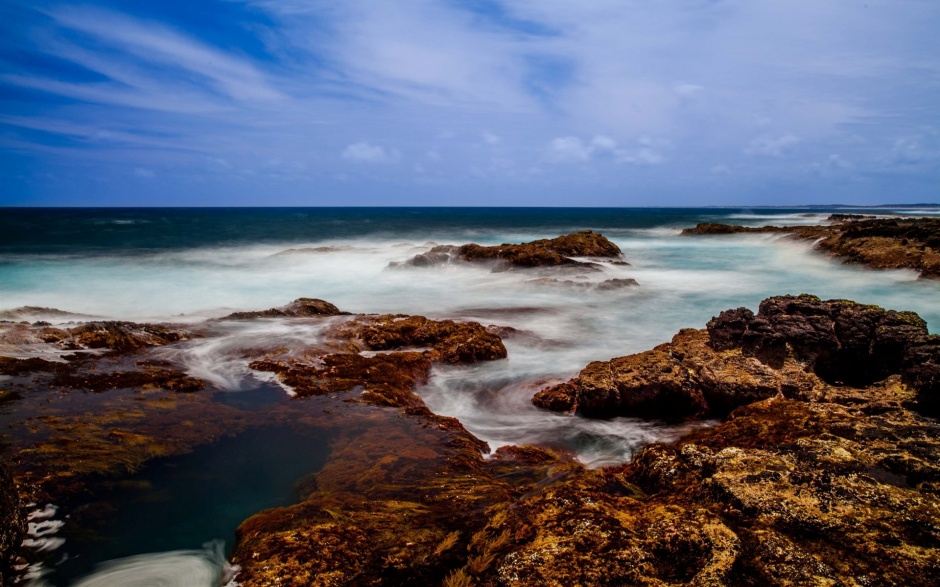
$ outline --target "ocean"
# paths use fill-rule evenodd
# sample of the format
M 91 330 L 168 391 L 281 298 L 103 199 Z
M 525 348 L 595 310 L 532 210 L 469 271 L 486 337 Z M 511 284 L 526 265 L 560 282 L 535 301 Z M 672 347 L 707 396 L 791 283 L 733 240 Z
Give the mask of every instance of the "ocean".
M 688 426 L 630 419 L 589 420 L 541 411 L 530 404 L 534 382 L 566 380 L 589 362 L 639 352 L 669 340 L 682 327 L 701 327 L 722 310 L 744 306 L 756 310 L 759 301 L 772 295 L 810 293 L 825 299 L 843 298 L 921 314 L 932 332 L 940 331 L 940 299 L 937 282 L 918 280 L 914 270 L 876 271 L 842 263 L 812 250 L 812 244 L 767 234 L 708 237 L 679 236 L 680 229 L 705 221 L 755 226 L 817 224 L 841 209 L 625 208 L 358 208 L 142 209 L 0 209 L 0 314 L 25 306 L 53 308 L 77 314 L 117 320 L 198 323 L 236 311 L 269 309 L 302 297 L 322 298 L 349 312 L 420 314 L 432 318 L 462 319 L 512 327 L 528 334 L 506 340 L 509 359 L 459 367 L 436 367 L 429 383 L 417 391 L 434 413 L 458 418 L 468 430 L 495 448 L 509 444 L 546 443 L 572 450 L 585 465 L 595 467 L 626 462 L 643 444 L 678 437 Z M 627 265 L 605 264 L 599 273 L 571 278 L 588 282 L 619 278 L 636 279 L 638 286 L 607 290 L 541 282 L 525 271 L 492 272 L 488 267 L 397 268 L 389 266 L 439 244 L 523 242 L 587 229 L 604 234 L 623 250 Z M 225 393 L 246 394 L 273 387 L 249 369 L 240 348 L 261 342 L 299 348 L 317 339 L 318 325 L 259 320 L 228 325 L 213 336 L 161 350 L 163 356 Z M 0 348 L 0 354 L 20 357 L 49 354 L 48 348 Z M 251 506 L 284 502 L 281 493 L 275 498 L 259 497 Z M 231 541 L 223 529 L 214 528 L 208 537 Z M 38 309 L 29 319 L 58 320 Z M 137 554 L 158 549 L 145 541 Z M 179 508 L 180 515 L 193 515 L 190 508 Z M 879 214 L 918 212 L 879 210 Z

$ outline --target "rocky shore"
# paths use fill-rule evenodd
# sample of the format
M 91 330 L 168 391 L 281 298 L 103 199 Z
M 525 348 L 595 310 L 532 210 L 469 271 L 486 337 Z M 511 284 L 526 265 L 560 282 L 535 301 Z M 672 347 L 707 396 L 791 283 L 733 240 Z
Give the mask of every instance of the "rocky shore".
M 816 248 L 850 263 L 855 263 L 878 269 L 913 269 L 919 272 L 921 278 L 940 279 L 940 218 L 874 218 L 862 215 L 834 214 L 828 218 L 832 224 L 811 226 L 775 226 L 753 227 L 712 223 L 703 223 L 691 228 L 684 229 L 681 234 L 689 236 L 738 234 L 743 233 L 781 233 L 800 239 L 815 241 Z
M 415 392 L 436 365 L 463 365 L 507 358 L 499 326 L 405 315 L 351 315 L 322 300 L 302 299 L 281 308 L 232 315 L 221 321 L 192 326 L 99 323 L 66 328 L 46 342 L 42 324 L 7 325 L 1 336 L 74 353 L 63 362 L 32 358 L 3 358 L 4 390 L 29 407 L 28 434 L 10 439 L 10 470 L 23 496 L 32 501 L 91 491 L 95 484 L 160 456 L 178 454 L 253 426 L 307 426 L 333 430 L 326 463 L 302 480 L 296 504 L 260 511 L 240 525 L 231 559 L 242 568 L 236 580 L 243 586 L 378 585 L 422 584 L 456 586 L 614 585 L 751 587 L 757 585 L 932 586 L 940 572 L 940 339 L 914 313 L 804 295 L 769 298 L 754 312 L 744 308 L 723 311 L 702 329 L 682 329 L 671 342 L 642 353 L 590 364 L 572 381 L 540 390 L 533 400 L 540 407 L 590 418 L 719 419 L 719 425 L 698 429 L 672 443 L 648 445 L 628 464 L 591 471 L 563 452 L 542 447 L 504 447 L 493 453 L 455 419 L 433 414 Z M 213 401 L 212 386 L 157 355 L 158 350 L 217 335 L 215 329 L 250 319 L 297 321 L 318 326 L 316 341 L 301 349 L 257 344 L 242 350 L 244 362 L 293 392 L 295 398 L 256 412 Z M 22 507 L 0 466 L 0 555 L 11 556 L 22 538 Z

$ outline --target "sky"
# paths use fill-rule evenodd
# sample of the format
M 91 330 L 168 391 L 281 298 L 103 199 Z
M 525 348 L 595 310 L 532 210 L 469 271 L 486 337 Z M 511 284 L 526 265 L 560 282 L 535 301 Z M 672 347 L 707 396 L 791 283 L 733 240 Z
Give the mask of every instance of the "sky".
M 339 206 L 378 205 L 453 206 L 649 206 L 940 203 L 940 3 L 936 0 L 465 0 L 93 0 L 81 3 L 34 0 L 0 0 L 0 206 Z

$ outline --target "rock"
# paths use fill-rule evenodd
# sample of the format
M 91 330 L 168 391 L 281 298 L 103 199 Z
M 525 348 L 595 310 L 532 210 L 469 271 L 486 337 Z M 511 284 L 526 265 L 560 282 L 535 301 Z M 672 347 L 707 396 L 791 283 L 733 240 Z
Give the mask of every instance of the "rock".
M 914 368 L 914 362 L 906 358 L 915 347 L 931 356 L 933 345 L 925 345 L 928 338 L 926 323 L 914 313 L 889 310 L 844 300 L 823 301 L 814 296 L 804 294 L 799 296 L 783 296 L 764 299 L 756 316 L 742 309 L 722 313 L 708 323 L 712 346 L 719 349 L 740 347 L 745 355 L 755 356 L 772 365 L 781 364 L 789 354 L 810 366 L 814 372 L 827 382 L 864 386 L 896 373 L 902 373 Z M 922 385 L 929 385 L 926 379 Z
M 860 220 L 870 219 L 874 219 L 876 216 L 868 215 L 857 214 L 839 213 L 833 213 L 826 219 L 831 222 L 842 222 Z
M 325 333 L 339 341 L 350 340 L 348 352 L 319 355 L 300 360 L 294 357 L 282 358 L 275 354 L 251 362 L 250 367 L 256 370 L 274 372 L 282 383 L 293 389 L 298 397 L 344 393 L 360 389 L 360 394 L 350 400 L 390 407 L 424 407 L 423 401 L 414 393 L 414 388 L 427 380 L 433 363 L 462 364 L 505 358 L 508 353 L 498 333 L 489 330 L 476 322 L 436 321 L 422 316 L 390 315 L 360 316 Z M 363 347 L 373 351 L 402 351 L 365 356 L 355 353 Z M 324 348 L 341 346 L 333 343 Z
M 33 321 L 41 319 L 53 318 L 57 320 L 76 319 L 81 319 L 88 318 L 88 315 L 75 313 L 61 310 L 54 308 L 34 306 L 24 306 L 12 309 L 0 311 L 0 320 L 5 320 L 20 321 L 24 320 Z
M 635 279 L 629 278 L 620 278 L 610 279 L 599 282 L 585 281 L 563 280 L 555 278 L 542 277 L 534 279 L 527 280 L 526 283 L 537 285 L 542 285 L 581 289 L 586 290 L 591 289 L 601 291 L 607 291 L 621 289 L 640 285 Z
M 918 406 L 921 412 L 932 417 L 940 417 L 940 335 L 931 335 L 925 339 L 908 347 L 904 355 L 902 369 L 902 376 L 905 383 L 918 391 Z
M 468 434 L 456 420 L 434 416 L 425 409 L 412 411 L 405 419 L 387 411 L 370 411 L 373 426 L 351 430 L 332 442 L 329 460 L 315 476 L 314 490 L 306 493 L 296 505 L 265 510 L 243 522 L 237 531 L 232 560 L 243 568 L 236 580 L 243 585 L 277 585 L 295 587 L 338 585 L 441 585 L 450 572 L 466 560 L 468 542 L 483 523 L 489 506 L 510 500 L 514 490 L 508 482 L 496 479 L 479 453 L 486 446 Z
M 13 585 L 13 576 L 11 566 L 14 558 L 25 536 L 26 525 L 16 485 L 5 463 L 0 460 L 0 585 Z
M 862 264 L 870 267 L 883 269 L 906 268 L 918 270 L 922 278 L 940 279 L 940 218 L 903 219 L 879 219 L 861 220 L 840 225 L 840 231 L 820 241 L 817 246 L 831 254 L 842 258 L 849 262 Z
M 384 315 L 376 317 L 364 317 L 352 323 L 352 326 L 346 328 L 346 335 L 351 335 L 362 341 L 366 348 L 373 350 L 384 350 L 432 346 L 431 360 L 437 362 L 461 364 L 506 358 L 507 352 L 498 334 L 490 331 L 477 322 L 457 322 L 450 320 L 435 321 L 422 316 Z
M 864 217 L 856 218 L 852 215 L 832 215 L 829 219 L 838 223 L 826 226 L 775 226 L 753 227 L 708 223 L 699 224 L 695 227 L 683 229 L 681 235 L 719 235 L 741 233 L 778 233 L 787 234 L 794 238 L 815 241 L 815 247 L 848 263 L 856 263 L 879 269 L 894 269 L 907 268 L 919 271 L 921 278 L 940 279 L 940 218 L 878 218 Z
M 603 281 L 597 284 L 596 287 L 599 290 L 612 290 L 633 287 L 640 285 L 634 278 L 616 278 Z
M 481 263 L 486 262 L 494 264 L 494 270 L 521 268 L 569 266 L 585 268 L 594 268 L 595 264 L 575 260 L 570 257 L 591 257 L 620 260 L 623 254 L 618 247 L 600 234 L 589 231 L 582 231 L 550 239 L 543 239 L 521 244 L 504 244 L 496 246 L 484 246 L 472 243 L 460 246 L 446 245 L 439 245 L 404 262 L 390 265 L 395 266 L 425 267 L 455 262 Z
M 299 398 L 348 392 L 359 388 L 360 396 L 352 399 L 377 405 L 398 407 L 423 406 L 423 402 L 413 391 L 417 384 L 426 381 L 431 367 L 431 361 L 423 353 L 411 352 L 397 352 L 366 357 L 356 354 L 331 354 L 322 358 L 322 366 L 291 362 L 278 362 L 267 360 L 254 361 L 249 366 L 255 370 L 274 372 L 283 383 L 292 388 Z
M 849 407 L 834 403 L 810 403 L 774 397 L 737 410 L 724 425 L 697 432 L 671 445 L 646 447 L 627 468 L 626 477 L 637 483 L 657 501 L 663 500 L 690 508 L 705 507 L 733 527 L 741 546 L 735 562 L 736 572 L 721 584 L 740 585 L 854 584 L 859 585 L 931 585 L 940 564 L 940 526 L 937 521 L 940 444 L 937 424 L 900 408 L 870 415 L 869 403 L 878 401 L 878 393 L 870 393 L 862 403 Z M 896 381 L 882 388 L 889 394 Z
M 341 311 L 334 305 L 321 299 L 307 298 L 300 298 L 287 305 L 262 311 L 236 312 L 222 318 L 220 320 L 242 320 L 259 318 L 302 317 L 348 315 L 350 313 Z
M 60 339 L 60 342 L 74 343 L 82 348 L 93 349 L 109 349 L 116 352 L 128 352 L 145 347 L 172 344 L 191 337 L 187 332 L 179 328 L 161 325 L 149 324 L 140 324 L 129 322 L 107 321 L 103 322 L 88 322 L 68 330 L 70 339 Z M 51 338 L 58 338 L 58 333 L 44 330 L 44 336 Z
M 114 370 L 103 368 L 99 365 L 82 361 L 69 363 L 47 361 L 39 358 L 19 359 L 7 357 L 0 357 L 0 374 L 21 377 L 33 374 L 50 374 L 51 377 L 43 378 L 42 382 L 55 388 L 80 389 L 95 392 L 101 392 L 116 389 L 160 389 L 182 392 L 193 392 L 205 389 L 206 385 L 204 381 L 191 377 L 179 370 L 157 366 L 147 366 L 134 370 Z
M 490 460 L 480 460 L 476 444 L 456 421 L 436 418 L 420 405 L 407 409 L 413 419 L 392 419 L 336 442 L 327 465 L 316 475 L 315 490 L 294 506 L 263 511 L 240 526 L 233 557 L 245 569 L 238 580 L 246 585 L 347 585 L 426 584 L 532 587 L 544 585 L 618 585 L 731 587 L 817 585 L 933 587 L 940 565 L 940 424 L 910 410 L 917 392 L 896 373 L 879 382 L 853 387 L 829 385 L 812 368 L 844 352 L 857 353 L 864 335 L 884 342 L 869 360 L 892 366 L 900 344 L 903 363 L 931 364 L 937 338 L 919 336 L 920 326 L 915 317 L 837 300 L 826 302 L 806 296 L 767 299 L 757 314 L 741 309 L 715 317 L 707 330 L 682 330 L 669 343 L 636 355 L 588 365 L 577 379 L 539 392 L 557 405 L 602 410 L 610 404 L 655 414 L 672 404 L 690 413 L 731 411 L 718 427 L 698 429 L 672 443 L 647 446 L 627 465 L 591 471 L 543 447 L 501 447 Z M 781 365 L 771 365 L 742 350 L 756 322 L 761 336 L 787 344 Z
M 676 335 L 671 342 L 642 353 L 589 364 L 578 376 L 568 382 L 541 390 L 533 398 L 534 405 L 554 411 L 576 411 L 583 416 L 603 418 L 629 416 L 673 420 L 723 415 L 737 406 L 776 395 L 794 384 L 805 391 L 813 388 L 813 384 L 795 376 L 792 381 L 755 358 L 745 357 L 739 349 L 717 352 L 709 346 L 708 333 L 702 330 L 685 329 Z
M 842 300 L 824 301 L 807 294 L 764 299 L 757 315 L 745 308 L 725 311 L 707 323 L 707 331 L 683 330 L 671 342 L 642 353 L 590 364 L 569 382 L 544 389 L 533 396 L 534 405 L 554 411 L 574 411 L 589 417 L 637 416 L 651 418 L 678 419 L 721 416 L 739 406 L 780 394 L 790 397 L 811 397 L 827 384 L 865 386 L 898 373 L 917 390 L 925 413 L 935 410 L 940 369 L 940 345 L 928 334 L 925 322 L 914 313 L 889 310 Z
M 720 235 L 746 233 L 787 232 L 787 227 L 774 227 L 770 226 L 762 227 L 748 227 L 736 225 L 730 225 L 719 223 L 699 223 L 695 227 L 683 229 L 680 234 L 684 236 L 703 235 Z
M 627 465 L 579 475 L 509 508 L 506 515 L 493 515 L 486 532 L 508 531 L 514 542 L 477 580 L 481 584 L 537 585 L 541 584 L 773 586 L 812 585 L 934 585 L 940 565 L 940 423 L 908 408 L 924 409 L 924 391 L 936 382 L 939 336 L 925 336 L 924 324 L 914 315 L 840 300 L 822 301 L 811 296 L 783 296 L 764 300 L 757 316 L 745 309 L 727 311 L 710 322 L 708 331 L 683 330 L 668 344 L 638 355 L 588 365 L 574 381 L 539 392 L 548 399 L 582 401 L 588 389 L 601 389 L 621 406 L 623 391 L 616 382 L 628 382 L 628 389 L 678 389 L 691 380 L 711 409 L 722 393 L 738 405 L 720 426 L 699 429 L 672 443 L 647 446 Z M 859 358 L 863 348 L 865 362 L 874 363 L 854 387 L 829 384 L 812 371 L 845 368 L 840 352 Z M 760 350 L 768 340 L 785 348 L 775 367 L 741 351 L 744 344 Z M 895 372 L 875 383 L 867 379 L 887 368 Z M 762 386 L 775 392 L 769 397 L 759 390 Z M 758 393 L 741 394 L 748 386 Z

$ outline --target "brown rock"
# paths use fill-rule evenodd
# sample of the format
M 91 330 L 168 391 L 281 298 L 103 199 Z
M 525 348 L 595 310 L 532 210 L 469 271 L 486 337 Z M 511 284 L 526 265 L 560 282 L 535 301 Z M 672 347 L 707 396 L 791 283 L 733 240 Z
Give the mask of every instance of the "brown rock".
M 424 267 L 453 262 L 490 262 L 495 264 L 494 270 L 504 270 L 514 268 L 573 266 L 592 269 L 593 264 L 574 260 L 570 257 L 593 257 L 611 259 L 622 259 L 622 253 L 619 248 L 602 235 L 591 231 L 582 231 L 550 239 L 543 239 L 521 244 L 506 244 L 495 246 L 485 246 L 474 244 L 468 244 L 460 246 L 442 245 L 436 246 L 426 253 L 418 255 L 398 265 Z
M 236 312 L 222 318 L 220 320 L 242 320 L 260 318 L 295 317 L 302 317 L 348 315 L 350 313 L 341 311 L 334 305 L 321 299 L 305 298 L 300 298 L 287 305 L 262 311 Z
M 919 271 L 921 278 L 940 278 L 940 218 L 875 218 L 865 217 L 855 218 L 856 215 L 831 215 L 830 220 L 839 222 L 835 225 L 823 226 L 747 227 L 721 224 L 705 223 L 683 230 L 682 235 L 718 235 L 740 233 L 784 233 L 796 238 L 817 241 L 815 246 L 831 255 L 842 258 L 845 262 L 862 264 L 872 268 L 887 269 L 909 268 Z
M 556 411 L 572 411 L 591 417 L 634 416 L 673 419 L 725 414 L 736 407 L 780 394 L 790 397 L 810 397 L 825 383 L 864 386 L 898 373 L 919 392 L 922 409 L 931 413 L 936 409 L 940 376 L 940 345 L 928 335 L 925 322 L 913 312 L 899 312 L 842 300 L 823 301 L 812 295 L 770 297 L 762 302 L 756 315 L 744 308 L 726 311 L 709 321 L 707 331 L 683 330 L 669 343 L 646 352 L 589 364 L 576 378 L 567 383 L 542 390 L 532 399 L 537 406 Z
M 432 360 L 436 362 L 451 363 L 471 363 L 479 361 L 506 358 L 507 352 L 499 335 L 488 330 L 476 322 L 457 322 L 450 320 L 434 321 L 421 316 L 385 315 L 376 317 L 364 317 L 346 327 L 345 334 L 360 339 L 367 348 L 374 350 L 386 350 L 402 348 L 432 347 Z
M 743 352 L 741 343 L 754 320 L 767 319 L 762 336 L 780 335 L 804 357 L 832 357 L 830 331 L 849 353 L 865 335 L 888 342 L 880 347 L 890 356 L 895 343 L 917 337 L 917 321 L 839 302 L 773 297 L 756 316 L 743 311 L 715 320 L 714 331 L 727 344 L 713 346 L 709 330 L 683 330 L 669 343 L 639 354 L 589 365 L 577 379 L 539 393 L 560 404 L 585 401 L 656 412 L 671 399 L 690 413 L 718 404 L 732 411 L 723 425 L 696 431 L 673 443 L 647 446 L 631 464 L 590 472 L 558 454 L 540 447 L 504 447 L 484 463 L 474 451 L 480 449 L 455 421 L 443 424 L 419 406 L 409 411 L 424 423 L 419 429 L 409 420 L 391 420 L 338 443 L 327 466 L 316 477 L 316 490 L 298 505 L 263 512 L 242 524 L 233 557 L 246 568 L 238 580 L 246 585 L 332 585 L 429 584 L 499 586 L 636 585 L 659 587 L 678 585 L 733 587 L 815 585 L 891 585 L 932 586 L 940 566 L 940 425 L 909 410 L 916 393 L 896 375 L 863 387 L 830 386 L 789 350 L 775 366 Z M 836 310 L 855 313 L 859 329 L 840 328 Z M 932 356 L 934 339 L 926 338 L 915 346 Z M 833 321 L 832 331 L 823 327 L 822 317 Z
M 118 352 L 129 352 L 145 347 L 172 344 L 190 337 L 189 333 L 179 328 L 164 325 L 146 324 L 140 324 L 129 322 L 105 321 L 107 322 L 88 322 L 74 328 L 69 329 L 70 340 L 81 347 L 91 349 L 108 349 Z
M 413 406 L 423 406 L 423 402 L 412 391 L 418 383 L 426 381 L 432 363 L 423 353 L 411 352 L 398 352 L 367 357 L 356 354 L 331 354 L 322 358 L 322 367 L 293 362 L 278 362 L 267 360 L 254 361 L 250 365 L 254 370 L 275 372 L 281 381 L 293 389 L 298 397 L 305 397 L 349 392 L 358 388 L 360 392 L 359 400 L 379 405 L 400 407 Z
M 699 223 L 695 227 L 682 229 L 681 234 L 685 236 L 704 235 L 721 235 L 747 233 L 787 232 L 789 227 L 775 227 L 771 226 L 759 227 L 748 227 L 737 225 L 730 225 L 719 223 Z
M 13 585 L 13 578 L 11 566 L 14 557 L 19 549 L 25 535 L 26 525 L 16 485 L 5 463 L 0 460 L 0 585 Z
M 901 408 L 871 415 L 869 407 L 882 393 L 906 393 L 894 382 L 870 393 L 863 403 L 849 407 L 834 403 L 805 403 L 776 397 L 735 411 L 727 423 L 713 429 L 700 431 L 670 446 L 656 445 L 643 450 L 628 468 L 628 476 L 656 498 L 712 510 L 733 526 L 742 544 L 734 575 L 728 577 L 728 585 L 864 584 L 903 585 L 930 585 L 940 562 L 940 528 L 933 513 L 940 504 L 936 492 L 940 471 L 940 443 L 936 443 L 937 424 Z M 918 443 L 914 453 L 909 451 L 910 442 Z

